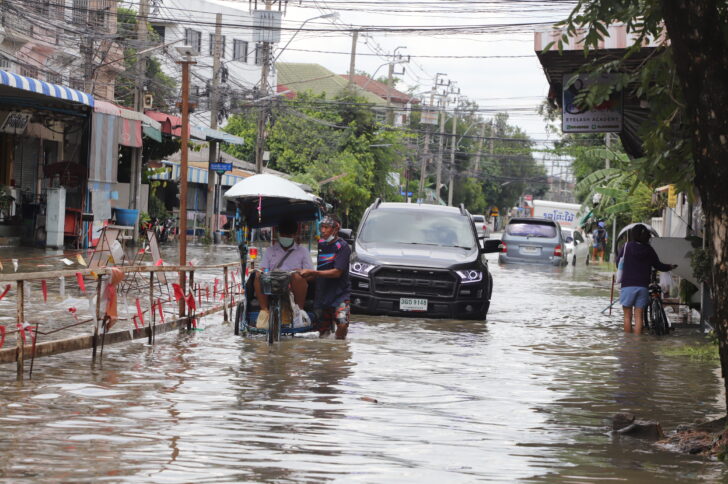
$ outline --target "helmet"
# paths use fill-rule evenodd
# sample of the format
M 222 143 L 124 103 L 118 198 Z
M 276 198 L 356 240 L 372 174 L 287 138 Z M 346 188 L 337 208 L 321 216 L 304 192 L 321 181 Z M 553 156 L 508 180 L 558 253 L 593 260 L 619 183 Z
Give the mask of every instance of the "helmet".
M 598 221 L 598 226 L 602 228 L 605 228 L 606 225 L 604 221 L 600 221 L 599 223 Z

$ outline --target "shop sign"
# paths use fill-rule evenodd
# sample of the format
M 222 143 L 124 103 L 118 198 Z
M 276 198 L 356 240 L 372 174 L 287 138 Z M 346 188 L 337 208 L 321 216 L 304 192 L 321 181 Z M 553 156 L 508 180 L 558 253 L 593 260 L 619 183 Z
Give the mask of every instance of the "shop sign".
M 575 100 L 578 94 L 596 85 L 609 85 L 614 79 L 614 75 L 580 75 L 575 78 L 576 74 L 565 74 L 563 80 L 563 101 L 562 132 L 567 133 L 580 133 L 589 132 L 593 133 L 606 132 L 620 132 L 623 127 L 623 99 L 622 92 L 613 92 L 608 99 L 591 109 L 576 104 Z
M 438 116 L 439 112 L 435 110 L 426 110 L 421 111 L 421 117 L 420 124 L 438 125 Z
M 22 134 L 26 129 L 30 119 L 31 115 L 30 113 L 11 112 L 8 115 L 0 126 L 0 132 L 14 134 Z
M 669 185 L 668 189 L 668 193 L 667 202 L 669 208 L 676 208 L 677 202 L 677 191 L 675 185 Z

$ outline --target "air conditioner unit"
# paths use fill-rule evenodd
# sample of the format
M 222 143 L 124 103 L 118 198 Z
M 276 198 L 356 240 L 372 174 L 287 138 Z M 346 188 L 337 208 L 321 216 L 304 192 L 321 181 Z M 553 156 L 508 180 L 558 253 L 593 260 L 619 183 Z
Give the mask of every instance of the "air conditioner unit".
M 145 94 L 143 100 L 143 105 L 144 109 L 152 109 L 153 105 L 153 95 L 151 94 Z

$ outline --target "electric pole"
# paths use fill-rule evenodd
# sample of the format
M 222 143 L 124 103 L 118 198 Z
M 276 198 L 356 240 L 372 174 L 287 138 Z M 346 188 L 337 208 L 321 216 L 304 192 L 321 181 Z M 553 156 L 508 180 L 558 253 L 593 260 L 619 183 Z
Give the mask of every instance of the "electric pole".
M 479 139 L 477 155 L 476 154 L 475 173 L 479 174 L 482 152 L 483 145 L 485 133 L 485 123 L 481 122 L 481 126 Z
M 420 199 L 424 200 L 424 189 L 427 171 L 427 164 L 431 155 L 429 147 L 430 147 L 430 135 L 429 118 L 428 120 L 424 142 L 424 146 L 420 170 L 420 178 L 418 190 L 418 194 Z M 430 91 L 429 108 L 433 108 L 435 95 L 437 88 L 439 77 L 446 74 L 438 73 L 435 78 L 435 82 Z
M 268 107 L 261 104 L 258 118 L 257 127 L 256 152 L 256 173 L 263 173 L 263 160 L 265 148 L 266 134 L 266 128 L 268 120 Z M 260 46 L 260 50 L 262 59 L 262 64 L 259 93 L 261 98 L 268 96 L 268 80 L 270 65 L 270 51 L 271 43 L 267 41 L 263 41 Z M 265 0 L 265 10 L 268 11 L 272 10 L 273 1 L 269 0 Z
M 458 103 L 456 100 L 453 116 L 450 162 L 450 178 L 448 192 L 448 206 L 452 206 L 453 200 L 454 181 L 456 169 L 455 168 L 455 156 L 457 148 L 457 138 L 458 107 Z
M 181 113 L 182 117 L 181 122 L 181 155 L 180 178 L 180 191 L 179 195 L 180 199 L 179 218 L 180 237 L 179 244 L 179 266 L 187 266 L 186 256 L 187 240 L 187 200 L 188 178 L 188 146 L 190 133 L 189 128 L 189 103 L 190 65 L 195 64 L 190 55 L 186 55 L 183 60 L 177 62 L 182 65 L 182 88 Z M 186 273 L 182 270 L 179 274 L 180 287 L 186 295 Z M 180 318 L 184 315 L 185 300 L 180 300 Z
M 140 0 L 136 26 L 136 30 L 140 53 L 137 54 L 135 87 L 134 94 L 134 109 L 139 112 L 144 112 L 144 107 L 145 80 L 147 65 L 147 58 L 145 53 L 141 53 L 146 45 L 148 32 L 147 21 L 149 14 L 149 0 Z M 141 202 L 140 198 L 141 190 L 141 178 L 143 157 L 142 152 L 142 147 L 132 148 L 129 207 L 129 209 L 141 210 Z M 132 240 L 135 240 L 139 225 L 138 217 L 134 227 L 134 236 Z
M 359 32 L 358 30 L 353 30 L 352 35 L 352 42 L 350 58 L 349 75 L 348 85 L 349 87 L 353 86 L 354 81 L 356 58 L 356 51 Z
M 218 123 L 218 111 L 219 96 L 218 96 L 222 49 L 222 13 L 216 13 L 216 27 L 214 36 L 212 76 L 210 94 L 210 129 L 217 129 Z M 218 143 L 214 140 L 209 141 L 208 168 L 208 174 L 206 216 L 208 224 L 208 230 L 215 244 L 217 241 L 215 234 L 218 229 L 218 217 L 215 216 L 216 190 L 216 178 L 218 175 L 210 168 L 210 164 L 217 161 L 217 153 Z
M 394 64 L 408 62 L 410 61 L 409 55 L 406 61 L 402 60 L 402 56 L 397 54 L 397 51 L 406 47 L 398 46 L 392 55 L 392 61 L 388 64 L 387 91 L 386 99 L 387 105 L 387 110 L 386 123 L 390 126 L 394 126 L 394 113 L 391 101 L 391 90 L 394 89 L 393 83 L 394 69 Z M 396 74 L 400 75 L 404 74 L 404 67 L 402 72 Z

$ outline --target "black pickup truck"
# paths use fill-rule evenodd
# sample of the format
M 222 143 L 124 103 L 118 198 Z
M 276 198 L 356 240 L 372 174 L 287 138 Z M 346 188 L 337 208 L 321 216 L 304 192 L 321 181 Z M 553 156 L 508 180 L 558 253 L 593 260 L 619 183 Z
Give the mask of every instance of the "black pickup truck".
M 462 206 L 458 208 L 424 204 L 386 203 L 377 200 L 365 213 L 355 238 L 350 268 L 352 288 L 351 305 L 353 311 L 361 313 L 434 318 L 467 319 L 485 319 L 489 308 L 492 289 L 492 280 L 484 254 L 498 251 L 500 241 L 479 239 L 470 215 Z

